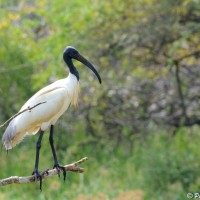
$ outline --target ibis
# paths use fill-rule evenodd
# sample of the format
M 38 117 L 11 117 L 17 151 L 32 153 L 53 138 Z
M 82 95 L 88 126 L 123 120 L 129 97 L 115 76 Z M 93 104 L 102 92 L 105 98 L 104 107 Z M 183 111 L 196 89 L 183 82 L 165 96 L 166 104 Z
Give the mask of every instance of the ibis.
M 72 46 L 69 46 L 64 49 L 63 56 L 64 61 L 69 69 L 69 73 L 67 77 L 63 79 L 58 80 L 51 84 L 43 88 L 33 95 L 22 107 L 19 112 L 25 110 L 27 110 L 16 117 L 10 122 L 3 135 L 2 140 L 4 146 L 6 150 L 10 150 L 22 141 L 26 136 L 33 135 L 40 133 L 36 145 L 36 151 L 35 164 L 34 169 L 32 175 L 34 175 L 36 180 L 39 179 L 40 183 L 40 191 L 42 188 L 42 176 L 38 169 L 41 144 L 44 132 L 50 128 L 49 141 L 52 152 L 54 160 L 54 165 L 53 167 L 57 169 L 59 175 L 60 171 L 64 172 L 63 173 L 64 181 L 66 178 L 66 171 L 64 167 L 59 164 L 56 153 L 54 145 L 54 127 L 57 121 L 62 114 L 68 109 L 70 105 L 76 105 L 78 101 L 79 87 L 79 73 L 71 60 L 73 59 L 77 60 L 92 70 L 98 79 L 98 80 L 101 85 L 101 78 L 99 74 L 93 65 L 85 58 Z M 33 109 L 29 110 L 26 108 L 30 108 L 34 107 Z

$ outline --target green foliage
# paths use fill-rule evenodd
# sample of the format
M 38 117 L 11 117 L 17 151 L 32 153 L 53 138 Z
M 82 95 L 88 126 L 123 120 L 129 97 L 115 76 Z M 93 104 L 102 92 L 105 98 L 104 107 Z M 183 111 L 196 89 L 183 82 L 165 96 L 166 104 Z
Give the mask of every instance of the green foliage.
M 37 199 L 78 199 L 81 195 L 87 199 L 92 198 L 97 198 L 100 194 L 104 194 L 104 198 L 111 199 L 116 199 L 121 191 L 137 191 L 139 188 L 147 199 L 151 200 L 156 199 L 185 199 L 187 192 L 198 192 L 200 185 L 200 176 L 199 169 L 200 158 L 198 150 L 200 145 L 199 138 L 199 127 L 194 127 L 191 130 L 183 128 L 178 131 L 174 138 L 164 131 L 157 130 L 160 134 L 151 134 L 143 141 L 136 140 L 133 152 L 125 153 L 124 147 L 120 147 L 113 152 L 111 140 L 103 149 L 98 143 L 90 141 L 77 144 L 76 149 L 74 144 L 67 147 L 61 148 L 57 136 L 56 145 L 59 150 L 59 160 L 62 160 L 62 163 L 68 163 L 87 155 L 90 159 L 82 165 L 86 170 L 84 174 L 68 173 L 66 182 L 55 176 L 48 179 L 43 182 L 43 192 L 39 192 L 39 185 L 35 183 L 16 185 L 9 185 L 1 188 L 0 197 L 4 199 L 35 199 L 37 196 Z M 36 138 L 29 137 L 14 150 L 16 151 L 10 151 L 7 156 L 6 152 L 1 152 L 1 177 L 7 177 L 11 175 L 18 175 L 25 176 L 30 174 L 33 169 L 35 150 L 34 151 Z M 41 170 L 48 168 L 53 164 L 53 161 L 48 142 L 48 135 L 45 135 L 42 144 L 40 166 Z M 67 141 L 67 136 L 64 140 Z
M 184 195 L 186 195 L 188 191 L 193 191 L 198 190 L 198 180 L 200 175 L 199 170 L 199 160 L 200 158 L 197 150 L 199 133 L 197 135 L 197 130 L 194 126 L 193 130 L 181 129 L 173 139 L 167 133 L 156 134 L 147 138 L 146 145 L 140 146 L 135 150 L 137 155 L 136 160 L 137 170 L 142 171 L 141 176 L 142 183 L 146 191 L 149 191 L 145 195 L 159 197 L 155 199 L 161 199 L 165 197 L 164 199 L 180 199 L 185 198 Z M 188 131 L 190 132 L 188 135 Z

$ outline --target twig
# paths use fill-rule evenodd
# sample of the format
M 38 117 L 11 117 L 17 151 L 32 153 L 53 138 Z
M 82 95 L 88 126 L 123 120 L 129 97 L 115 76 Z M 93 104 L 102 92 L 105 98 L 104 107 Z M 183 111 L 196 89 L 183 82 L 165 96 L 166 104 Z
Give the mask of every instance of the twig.
M 32 182 L 39 181 L 39 179 L 35 180 L 35 175 L 30 176 L 22 177 L 16 176 L 12 176 L 8 178 L 2 179 L 0 181 L 0 186 L 3 186 L 14 183 L 28 183 Z M 83 173 L 84 169 L 76 166 L 84 162 L 89 159 L 86 157 L 83 158 L 71 164 L 69 164 L 64 166 L 67 171 L 70 171 L 79 173 Z M 59 174 L 58 173 L 57 169 L 53 169 L 49 170 L 46 170 L 41 173 L 42 177 L 42 179 L 49 178 L 47 177 L 53 176 L 57 174 Z
M 29 107 L 19 112 L 14 115 L 1 125 L 0 124 L 0 128 L 4 127 L 7 123 L 8 125 L 8 123 L 19 115 L 27 111 L 30 111 L 34 108 L 42 104 L 46 103 L 46 100 L 45 102 L 41 102 L 31 107 Z

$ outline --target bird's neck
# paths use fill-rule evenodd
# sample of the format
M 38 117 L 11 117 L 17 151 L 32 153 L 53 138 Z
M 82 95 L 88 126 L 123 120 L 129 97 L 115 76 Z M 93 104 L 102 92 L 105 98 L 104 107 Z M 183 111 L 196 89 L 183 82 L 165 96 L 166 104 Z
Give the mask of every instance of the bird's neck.
M 78 105 L 79 88 L 79 81 L 77 81 L 77 77 L 74 74 L 70 73 L 69 74 L 66 80 L 66 85 L 68 93 L 68 94 L 71 98 L 71 105 L 76 105 L 74 106 Z
M 76 68 L 73 63 L 71 58 L 67 57 L 64 57 L 64 61 L 65 61 L 68 67 L 71 74 L 75 75 L 78 81 L 79 81 L 79 74 Z

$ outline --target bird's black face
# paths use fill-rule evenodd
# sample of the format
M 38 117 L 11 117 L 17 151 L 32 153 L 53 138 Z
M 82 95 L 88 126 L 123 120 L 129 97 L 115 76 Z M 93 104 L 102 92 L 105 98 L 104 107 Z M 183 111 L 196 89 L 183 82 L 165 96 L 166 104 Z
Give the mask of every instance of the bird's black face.
M 97 71 L 91 63 L 81 55 L 79 53 L 74 47 L 70 46 L 68 46 L 64 51 L 63 58 L 64 56 L 64 61 L 66 56 L 71 59 L 72 59 L 72 58 L 77 60 L 79 61 L 89 68 L 94 72 L 97 77 L 99 81 L 100 84 L 101 82 L 101 78 Z
M 78 53 L 78 52 L 74 47 L 70 46 L 66 47 L 64 51 L 64 55 L 66 55 L 70 57 L 70 58 L 74 58 L 74 55 L 75 57 Z

